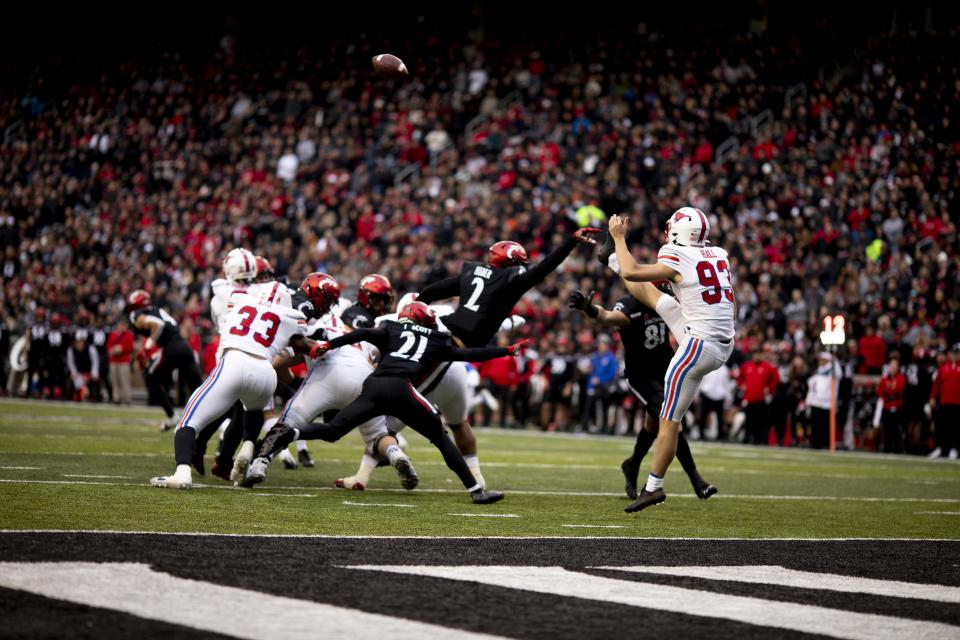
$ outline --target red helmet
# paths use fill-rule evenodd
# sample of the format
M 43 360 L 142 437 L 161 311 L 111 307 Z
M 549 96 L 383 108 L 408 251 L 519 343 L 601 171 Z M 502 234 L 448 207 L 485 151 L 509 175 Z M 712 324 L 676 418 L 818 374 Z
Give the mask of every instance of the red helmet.
M 364 308 L 382 315 L 390 305 L 393 299 L 394 293 L 392 286 L 388 278 L 379 274 L 370 274 L 361 279 L 358 294 L 358 303 Z
M 329 312 L 332 306 L 338 302 L 340 297 L 340 286 L 334 278 L 327 274 L 319 272 L 315 272 L 308 275 L 303 281 L 300 288 L 304 291 L 314 306 L 315 316 L 319 317 Z
M 256 256 L 255 262 L 256 264 L 257 281 L 262 282 L 273 280 L 275 275 L 274 270 L 270 262 L 265 258 L 261 256 Z
M 434 328 L 437 326 L 437 319 L 434 310 L 426 304 L 417 300 L 408 304 L 399 312 L 398 317 L 401 320 L 408 320 L 418 325 Z
M 520 265 L 526 265 L 528 262 L 528 256 L 526 251 L 522 245 L 512 241 L 500 241 L 491 246 L 489 250 L 490 255 L 489 264 L 495 267 L 506 267 Z
M 128 295 L 126 305 L 126 311 L 129 312 L 145 308 L 151 305 L 151 296 L 146 290 L 135 290 Z

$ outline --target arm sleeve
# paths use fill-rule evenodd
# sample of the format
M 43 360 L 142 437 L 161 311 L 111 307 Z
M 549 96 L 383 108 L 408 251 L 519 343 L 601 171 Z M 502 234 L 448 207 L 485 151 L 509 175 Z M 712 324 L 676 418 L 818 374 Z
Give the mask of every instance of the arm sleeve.
M 541 282 L 552 272 L 566 259 L 579 242 L 573 236 L 553 251 L 543 260 L 529 269 L 518 278 L 516 282 L 524 291 L 528 290 Z
M 418 295 L 417 300 L 429 304 L 436 301 L 459 296 L 459 276 L 453 276 L 433 283 L 424 288 Z
M 333 349 L 352 344 L 367 341 L 381 349 L 386 345 L 387 334 L 385 329 L 377 328 L 372 329 L 359 329 L 352 331 L 330 341 L 330 348 Z
M 473 348 L 463 349 L 451 346 L 446 355 L 442 360 L 453 361 L 460 361 L 479 362 L 509 355 L 509 351 L 505 348 L 499 347 L 493 347 Z

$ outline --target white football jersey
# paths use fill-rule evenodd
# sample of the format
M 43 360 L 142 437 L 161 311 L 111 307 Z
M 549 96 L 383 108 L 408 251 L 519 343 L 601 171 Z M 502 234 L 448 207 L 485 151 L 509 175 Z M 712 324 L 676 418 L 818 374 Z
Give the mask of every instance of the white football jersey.
M 681 309 L 685 331 L 692 336 L 705 340 L 724 342 L 734 339 L 734 295 L 728 255 L 725 250 L 714 246 L 696 247 L 673 245 L 665 245 L 659 250 L 657 262 L 668 266 L 680 273 L 682 277 L 681 283 L 671 283 Z
M 296 335 L 305 335 L 307 328 L 306 318 L 304 314 L 290 306 L 290 295 L 287 289 L 278 283 L 273 283 L 272 288 L 257 288 L 256 293 L 236 291 L 231 294 L 227 302 L 227 309 L 223 315 L 220 345 L 221 350 L 233 348 L 271 360 L 287 347 L 292 337 Z
M 210 304 L 211 318 L 217 327 L 218 332 L 222 333 L 224 328 L 223 323 L 227 308 L 228 300 L 233 293 L 238 292 L 244 292 L 254 296 L 257 296 L 257 284 L 246 284 L 238 282 L 234 282 L 221 278 L 214 280 L 211 284 L 211 288 L 212 296 Z
M 331 350 L 316 360 L 305 357 L 306 365 L 311 369 L 317 366 L 365 366 L 371 373 L 380 356 L 379 350 L 372 344 L 365 342 L 358 343 Z M 349 332 L 350 328 L 334 314 L 328 314 L 310 325 L 306 335 L 315 336 L 316 329 L 323 329 L 325 341 L 332 340 Z

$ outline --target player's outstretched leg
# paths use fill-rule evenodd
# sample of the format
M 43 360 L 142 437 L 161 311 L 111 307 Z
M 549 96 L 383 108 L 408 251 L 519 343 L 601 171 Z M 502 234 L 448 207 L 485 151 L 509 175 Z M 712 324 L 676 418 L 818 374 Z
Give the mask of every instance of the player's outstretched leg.
M 334 482 L 336 487 L 357 490 L 364 490 L 369 484 L 372 473 L 377 468 L 379 461 L 372 455 L 368 449 L 365 449 L 359 466 L 356 472 L 351 476 L 339 478 Z
M 192 487 L 192 478 L 191 467 L 196 447 L 196 429 L 186 426 L 182 426 L 177 429 L 174 439 L 176 470 L 172 476 L 159 476 L 151 479 L 150 484 L 155 487 L 162 488 L 173 488 L 188 489 Z
M 666 495 L 663 489 L 663 479 L 667 469 L 675 456 L 680 429 L 679 421 L 661 418 L 655 447 L 653 464 L 645 486 L 640 492 L 637 499 L 625 508 L 626 513 L 630 513 L 642 510 L 650 506 L 660 504 L 666 500 Z
M 396 470 L 404 489 L 409 490 L 415 489 L 419 482 L 419 477 L 408 456 L 403 452 L 394 436 L 387 434 L 377 439 L 374 445 L 374 448 L 380 456 L 386 459 Z
M 474 477 L 481 487 L 485 488 L 486 484 L 485 480 L 481 472 L 477 450 L 477 442 L 475 433 L 471 425 L 467 420 L 459 424 L 450 424 L 449 426 L 454 438 L 457 447 L 471 471 Z
M 648 414 L 645 419 L 643 427 L 638 434 L 635 443 L 633 452 L 630 457 L 624 460 L 621 465 L 621 470 L 625 478 L 625 491 L 628 497 L 634 500 L 638 498 L 637 489 L 637 481 L 641 464 L 643 459 L 649 450 L 656 438 L 658 427 L 656 418 Z
M 702 478 L 697 469 L 688 442 L 683 433 L 679 433 L 676 455 L 677 459 L 688 476 L 698 498 L 703 499 L 707 499 L 718 492 L 717 488 Z

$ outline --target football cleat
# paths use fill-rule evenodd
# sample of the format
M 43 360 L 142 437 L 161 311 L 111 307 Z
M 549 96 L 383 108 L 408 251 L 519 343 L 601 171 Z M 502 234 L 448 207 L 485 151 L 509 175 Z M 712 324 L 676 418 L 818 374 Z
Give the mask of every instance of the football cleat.
M 609 233 L 607 233 L 602 244 L 599 248 L 596 255 L 598 261 L 605 267 L 609 265 L 610 256 L 615 253 L 615 246 L 613 238 Z
M 625 512 L 630 513 L 640 511 L 648 507 L 661 504 L 666 500 L 666 495 L 662 488 L 657 489 L 652 492 L 648 492 L 645 488 L 641 490 L 638 498 L 624 509 Z
M 482 489 L 478 489 L 470 493 L 473 504 L 491 504 L 499 501 L 504 498 L 504 494 L 497 492 L 489 491 L 489 492 Z
M 941 457 L 942 453 L 942 451 L 941 447 L 936 447 L 928 456 L 928 458 L 933 459 Z
M 278 455 L 278 457 L 283 464 L 284 468 L 290 470 L 296 470 L 299 466 L 296 460 L 289 451 L 288 449 L 283 449 Z
M 246 477 L 247 470 L 253 457 L 254 449 L 254 443 L 251 441 L 244 441 L 235 459 L 234 464 L 230 473 L 230 480 L 237 484 Z
M 249 488 L 261 483 L 265 480 L 266 474 L 270 463 L 269 459 L 261 457 L 256 457 L 250 464 L 245 476 L 238 484 L 242 487 Z
M 190 489 L 192 486 L 192 479 L 180 480 L 174 475 L 169 476 L 163 476 L 155 477 L 150 480 L 150 485 L 158 488 L 181 489 Z
M 395 463 L 395 468 L 400 478 L 401 484 L 408 491 L 416 488 L 419 482 L 419 477 L 411 462 L 408 458 L 401 458 Z
M 364 490 L 366 485 L 362 482 L 356 479 L 356 476 L 352 476 L 335 480 L 334 484 L 336 487 L 355 490 Z
M 637 500 L 637 478 L 639 470 L 631 458 L 628 458 L 623 461 L 620 467 L 625 479 L 625 491 L 628 497 L 633 500 Z
M 702 483 L 694 486 L 695 492 L 698 498 L 702 500 L 705 500 L 718 493 L 718 488 L 704 480 Z
M 307 468 L 311 468 L 315 466 L 314 461 L 309 451 L 304 449 L 298 451 L 298 455 L 299 463 L 303 466 Z
M 223 465 L 216 459 L 211 468 L 212 475 L 219 477 L 226 481 L 230 481 L 230 475 L 232 466 L 232 462 Z

